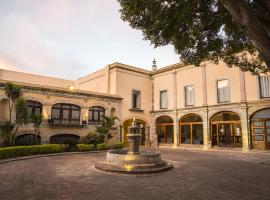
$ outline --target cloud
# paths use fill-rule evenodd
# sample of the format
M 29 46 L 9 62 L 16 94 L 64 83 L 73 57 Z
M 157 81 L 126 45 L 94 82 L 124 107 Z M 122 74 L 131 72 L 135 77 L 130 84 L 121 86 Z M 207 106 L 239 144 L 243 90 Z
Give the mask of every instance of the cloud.
M 159 65 L 171 64 L 178 61 L 178 57 L 174 52 L 172 47 L 153 49 L 149 42 L 142 39 L 143 37 L 140 31 L 131 29 L 128 24 L 121 21 L 119 11 L 119 5 L 116 1 L 108 0 L 47 0 L 43 2 L 32 0 L 14 0 L 1 2 L 0 11 L 0 51 L 1 65 L 10 66 L 15 66 L 14 69 L 27 72 L 55 76 L 62 78 L 75 79 L 115 61 L 122 62 L 133 65 L 150 67 L 153 57 L 156 57 Z

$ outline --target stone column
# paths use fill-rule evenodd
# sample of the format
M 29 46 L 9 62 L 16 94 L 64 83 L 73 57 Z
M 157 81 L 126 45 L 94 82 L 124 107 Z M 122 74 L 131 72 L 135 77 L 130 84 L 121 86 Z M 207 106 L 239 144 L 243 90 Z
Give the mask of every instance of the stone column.
M 207 106 L 207 90 L 206 75 L 206 64 L 202 64 L 201 66 L 202 72 L 202 83 L 203 99 L 203 106 Z
M 174 143 L 173 147 L 176 148 L 179 146 L 179 123 L 178 123 L 179 121 L 177 113 L 178 112 L 174 113 L 175 114 L 174 121 Z
M 211 144 L 210 131 L 209 123 L 208 112 L 208 108 L 206 107 L 204 107 L 202 116 L 203 122 L 203 146 L 204 144 L 203 148 L 206 149 L 207 149 L 211 148 Z
M 156 126 L 155 117 L 153 113 L 151 113 L 150 120 L 150 146 L 153 147 L 158 147 L 158 138 L 156 132 Z
M 172 74 L 173 76 L 173 90 L 174 106 L 174 143 L 173 147 L 176 148 L 179 146 L 179 128 L 177 107 L 177 73 L 175 69 Z
M 241 102 L 246 102 L 246 92 L 245 81 L 244 72 L 242 72 L 239 68 L 239 73 L 240 87 L 240 94 Z
M 80 118 L 80 122 L 81 124 L 83 120 L 87 122 L 86 123 L 87 125 L 88 117 L 88 107 L 82 107 L 81 110 Z
M 248 113 L 247 109 L 248 109 L 246 104 L 244 103 L 240 105 L 241 113 L 241 122 L 242 138 L 242 151 L 244 152 L 248 152 L 250 149 L 250 141 L 248 127 Z

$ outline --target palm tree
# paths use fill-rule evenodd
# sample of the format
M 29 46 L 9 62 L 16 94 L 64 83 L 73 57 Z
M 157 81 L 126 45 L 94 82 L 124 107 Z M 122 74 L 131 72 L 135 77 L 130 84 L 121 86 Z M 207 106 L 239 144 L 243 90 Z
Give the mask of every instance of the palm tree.
M 24 100 L 22 96 L 22 92 L 20 87 L 12 83 L 9 82 L 5 84 L 4 90 L 9 102 L 9 119 L 4 124 L 0 126 L 2 136 L 4 141 L 3 140 L 4 145 L 13 145 L 18 129 L 22 124 L 27 123 L 27 108 Z M 16 117 L 15 122 L 16 123 L 12 122 L 12 112 L 15 105 L 16 113 Z
M 22 92 L 20 86 L 18 86 L 10 82 L 7 82 L 5 85 L 4 89 L 5 93 L 5 94 L 7 97 L 9 101 L 9 120 L 11 123 L 11 119 L 12 111 L 14 107 L 14 105 L 18 99 L 22 96 Z
M 107 141 L 109 139 L 112 137 L 112 133 L 110 131 L 115 124 L 115 121 L 118 120 L 119 120 L 119 118 L 115 116 L 111 115 L 112 116 L 104 116 L 103 118 L 103 122 L 102 126 L 98 127 L 97 126 L 97 131 L 102 137 L 104 142 L 105 141 L 105 137 Z

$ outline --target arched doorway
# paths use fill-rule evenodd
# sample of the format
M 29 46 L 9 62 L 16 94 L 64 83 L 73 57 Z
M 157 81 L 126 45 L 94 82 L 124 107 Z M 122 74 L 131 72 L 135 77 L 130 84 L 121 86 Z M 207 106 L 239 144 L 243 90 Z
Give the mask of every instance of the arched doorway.
M 50 143 L 53 144 L 71 144 L 69 143 L 75 144 L 79 143 L 80 136 L 72 134 L 56 134 L 58 135 L 54 135 L 50 137 Z
M 156 131 L 158 138 L 158 143 L 161 144 L 172 144 L 174 141 L 174 136 L 173 132 L 174 132 L 173 122 L 172 118 L 171 118 L 167 116 L 161 116 L 156 120 L 157 132 Z
M 194 114 L 188 114 L 181 118 L 179 122 L 180 130 L 180 139 L 181 137 L 180 143 L 183 144 L 203 144 L 203 122 L 202 118 L 198 115 Z
M 36 145 L 41 144 L 41 137 L 38 135 L 31 133 L 26 134 L 20 135 L 15 138 L 15 145 L 18 146 L 32 145 Z
M 252 142 L 252 146 L 253 148 L 264 149 L 270 149 L 270 108 L 268 108 L 266 109 L 260 110 L 254 113 L 251 118 L 251 128 Z
M 145 126 L 146 128 L 145 124 L 146 124 L 143 120 L 137 119 L 136 118 L 136 123 L 140 128 L 140 132 L 142 136 L 141 139 L 141 145 L 144 145 L 145 143 Z M 127 138 L 126 134 L 127 136 L 129 129 L 128 131 L 128 127 L 130 127 L 132 125 L 133 119 L 128 119 L 130 120 L 126 120 L 123 124 L 123 133 L 122 142 L 127 142 Z
M 226 112 L 221 112 L 216 114 L 211 118 L 210 122 L 211 130 L 212 146 L 229 147 L 242 147 L 242 140 L 241 125 L 240 118 L 237 113 L 230 112 L 224 111 Z

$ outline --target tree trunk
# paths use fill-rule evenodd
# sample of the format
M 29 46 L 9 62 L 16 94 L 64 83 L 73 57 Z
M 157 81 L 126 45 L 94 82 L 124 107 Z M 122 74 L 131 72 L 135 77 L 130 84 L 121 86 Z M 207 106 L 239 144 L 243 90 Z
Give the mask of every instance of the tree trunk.
M 244 0 L 221 0 L 221 1 L 225 7 L 233 17 L 233 18 L 246 28 L 253 43 L 262 56 L 269 70 L 270 70 L 270 38 L 264 28 L 262 24 L 258 18 L 247 6 L 243 1 Z

